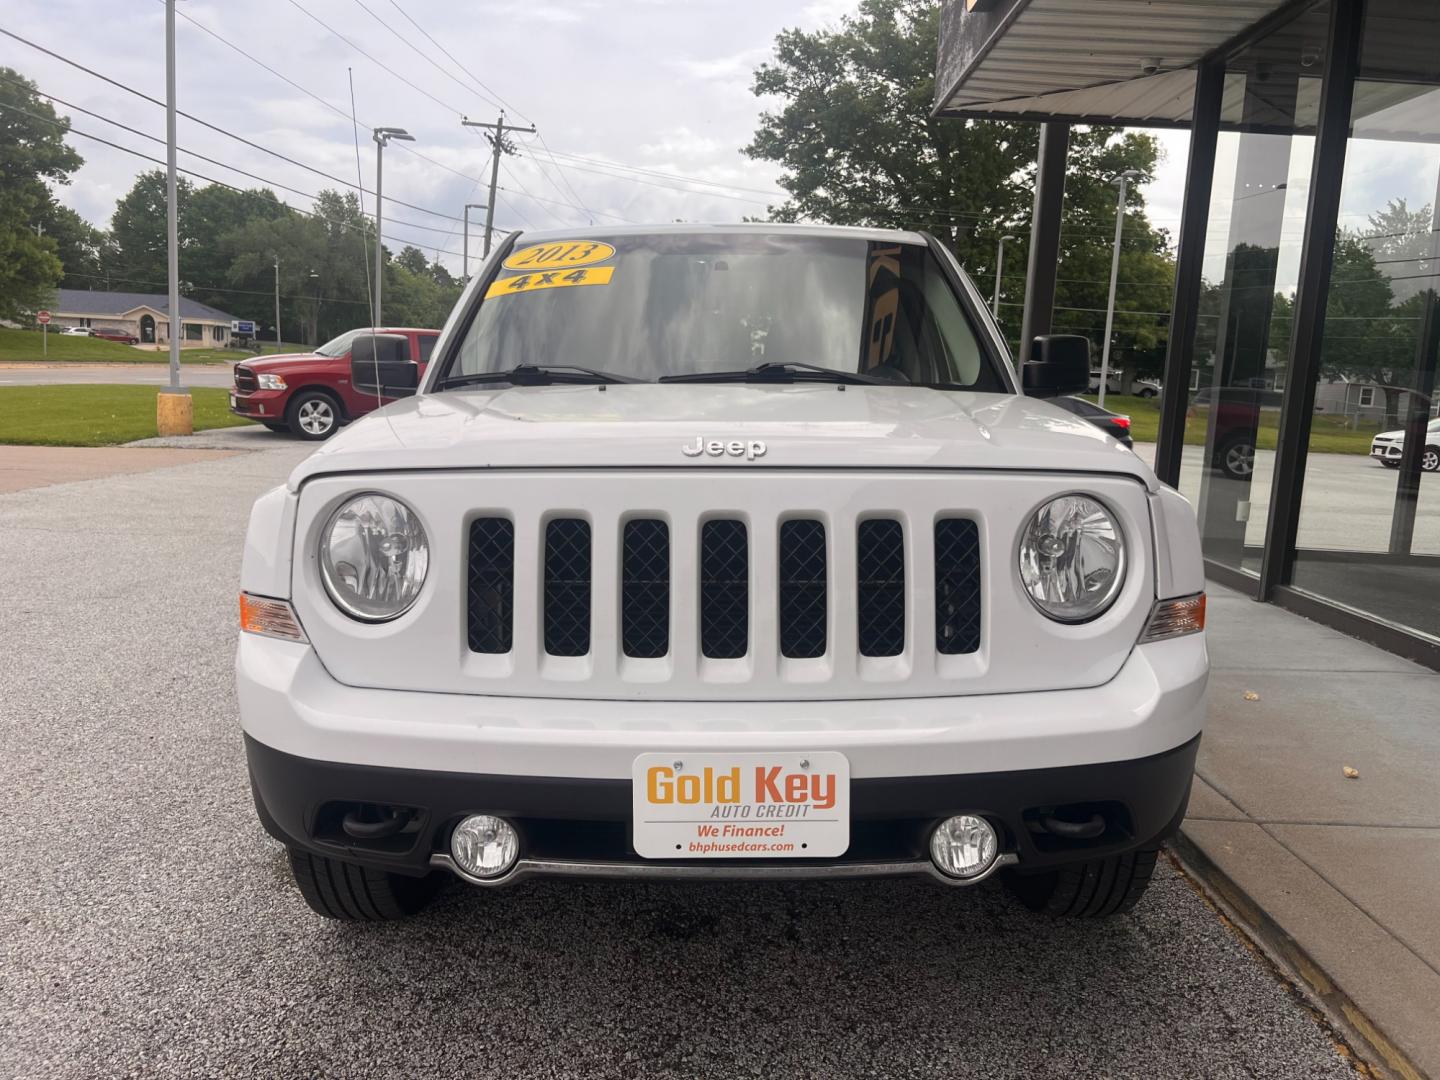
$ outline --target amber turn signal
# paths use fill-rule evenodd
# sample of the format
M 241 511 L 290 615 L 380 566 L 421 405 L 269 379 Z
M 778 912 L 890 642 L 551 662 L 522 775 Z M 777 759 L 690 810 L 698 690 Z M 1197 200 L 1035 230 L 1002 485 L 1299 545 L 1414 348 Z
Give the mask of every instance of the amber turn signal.
M 291 641 L 304 642 L 308 640 L 289 601 L 255 596 L 241 591 L 239 595 L 240 623 L 242 631 Z
M 1186 597 L 1158 601 L 1153 608 L 1145 630 L 1140 639 L 1141 643 L 1165 640 L 1203 631 L 1205 626 L 1206 594 L 1201 593 Z

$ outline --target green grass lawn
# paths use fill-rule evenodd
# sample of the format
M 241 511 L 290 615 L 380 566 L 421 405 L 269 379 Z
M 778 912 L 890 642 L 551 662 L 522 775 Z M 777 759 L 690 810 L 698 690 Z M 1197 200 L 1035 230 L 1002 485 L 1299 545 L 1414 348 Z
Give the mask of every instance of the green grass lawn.
M 0 387 L 0 444 L 67 446 L 101 446 L 156 436 L 156 388 L 147 386 L 111 385 L 61 385 L 45 386 Z M 228 412 L 228 390 L 214 388 L 193 388 L 193 427 L 197 430 L 246 425 L 250 423 Z
M 0 328 L 0 362 L 168 363 L 168 352 L 137 348 L 122 343 L 87 337 L 66 336 L 53 332 L 47 334 L 48 341 L 42 354 L 42 334 L 35 331 Z M 204 348 L 180 351 L 183 364 L 205 364 L 222 363 L 245 359 L 256 355 L 245 350 Z M 284 352 L 308 351 L 309 346 L 286 343 L 262 346 L 262 355 Z
M 1351 454 L 1368 454 L 1372 437 L 1382 428 L 1374 426 L 1349 428 L 1342 417 L 1318 413 L 1312 417 L 1310 449 L 1316 452 Z M 1107 394 L 1105 408 L 1131 416 L 1131 433 L 1137 442 L 1155 442 L 1158 436 L 1160 399 Z M 1271 450 L 1276 449 L 1280 411 L 1274 409 L 1261 410 L 1258 434 L 1258 448 Z M 1188 445 L 1204 446 L 1206 432 L 1208 409 L 1199 408 L 1187 419 L 1184 442 Z M 1085 395 L 1088 400 L 1096 401 L 1095 395 Z

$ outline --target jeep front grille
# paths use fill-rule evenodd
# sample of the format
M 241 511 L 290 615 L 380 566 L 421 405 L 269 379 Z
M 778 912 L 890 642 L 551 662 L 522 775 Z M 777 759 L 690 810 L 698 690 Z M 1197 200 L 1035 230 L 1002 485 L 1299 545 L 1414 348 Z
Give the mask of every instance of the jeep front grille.
M 782 522 L 779 535 L 779 587 L 778 606 L 781 655 L 787 658 L 802 659 L 824 656 L 827 644 L 827 595 L 828 587 L 825 525 L 816 519 L 797 519 Z
M 857 547 L 858 636 L 860 655 L 870 657 L 887 657 L 902 654 L 905 646 L 905 558 L 903 530 L 898 520 L 877 518 L 860 521 L 858 528 Z
M 900 519 L 864 517 L 854 525 L 853 546 L 838 544 L 825 520 L 804 517 L 782 520 L 771 536 L 773 563 L 756 565 L 759 552 L 746 521 L 735 518 L 705 518 L 688 534 L 698 549 L 690 558 L 673 553 L 671 523 L 659 518 L 625 519 L 598 559 L 591 522 L 578 518 L 549 518 L 534 537 L 540 545 L 540 610 L 537 621 L 545 653 L 554 657 L 587 657 L 598 641 L 617 641 L 624 658 L 653 661 L 670 655 L 675 619 L 695 619 L 700 655 L 709 660 L 737 660 L 752 655 L 757 619 L 775 626 L 768 640 L 785 662 L 829 656 L 839 638 L 861 658 L 893 658 L 906 653 L 911 588 L 934 586 L 934 654 L 948 656 L 978 652 L 981 644 L 982 611 L 979 527 L 969 518 L 939 518 L 933 524 L 933 561 L 919 582 L 907 582 L 907 535 Z M 483 517 L 470 522 L 468 550 L 468 636 L 471 653 L 507 654 L 514 648 L 516 560 L 531 557 L 516 548 L 517 526 L 509 518 Z M 854 633 L 834 628 L 836 612 L 851 613 Z M 605 613 L 617 623 L 609 633 L 596 624 L 597 612 Z M 848 574 L 835 564 L 838 554 L 852 567 Z M 762 583 L 770 596 L 754 595 L 754 584 Z M 615 570 L 602 569 L 613 557 Z
M 591 533 L 589 521 L 572 518 L 558 518 L 547 524 L 544 566 L 544 630 L 545 652 L 553 656 L 584 656 L 590 652 L 591 634 Z
M 625 656 L 643 659 L 663 658 L 669 651 L 670 569 L 669 527 L 666 522 L 656 519 L 634 519 L 625 523 L 622 554 L 621 611 L 622 645 Z
M 718 519 L 705 522 L 701 534 L 700 581 L 701 655 L 713 659 L 735 659 L 745 656 L 748 650 L 749 620 L 749 548 L 747 527 L 744 522 L 732 519 Z
M 513 522 L 500 518 L 482 518 L 471 522 L 469 540 L 468 624 L 469 647 L 473 652 L 499 654 L 507 653 L 511 650 L 513 631 L 514 531 Z

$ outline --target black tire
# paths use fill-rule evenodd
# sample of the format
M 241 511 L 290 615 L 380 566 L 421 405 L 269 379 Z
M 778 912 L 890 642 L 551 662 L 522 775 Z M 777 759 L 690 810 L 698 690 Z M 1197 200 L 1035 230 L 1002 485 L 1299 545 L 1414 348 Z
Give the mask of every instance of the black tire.
M 328 392 L 317 390 L 305 390 L 294 395 L 286 409 L 286 421 L 288 429 L 300 438 L 312 441 L 321 441 L 330 437 L 341 426 L 342 412 L 339 401 Z
M 1440 447 L 1434 446 L 1427 446 L 1422 453 L 1422 458 L 1421 467 L 1423 471 L 1430 472 L 1435 472 L 1440 469 Z
M 1255 447 L 1253 442 L 1241 435 L 1228 441 L 1220 447 L 1215 457 L 1217 467 L 1229 478 L 1239 480 L 1247 479 L 1253 474 L 1254 466 Z
M 278 422 L 262 422 L 264 427 L 273 432 L 280 433 L 288 433 L 290 430 L 288 423 Z
M 1400 463 L 1398 460 L 1393 461 L 1386 459 L 1380 459 L 1380 463 L 1386 468 L 1395 469 L 1399 467 Z
M 406 918 L 420 912 L 431 900 L 442 882 L 438 874 L 415 878 L 351 864 L 291 848 L 287 852 L 294 880 L 309 908 L 323 917 L 345 921 L 391 921 Z
M 1005 878 L 1009 889 L 1029 910 L 1057 918 L 1101 918 L 1126 913 L 1133 909 L 1147 889 L 1155 867 L 1158 849 L 1150 848 L 1123 854 L 1078 862 L 1047 873 L 1026 875 L 1014 871 Z
M 1137 396 L 1143 399 L 1147 399 L 1154 398 L 1158 392 L 1153 388 L 1149 387 L 1144 387 L 1137 391 Z

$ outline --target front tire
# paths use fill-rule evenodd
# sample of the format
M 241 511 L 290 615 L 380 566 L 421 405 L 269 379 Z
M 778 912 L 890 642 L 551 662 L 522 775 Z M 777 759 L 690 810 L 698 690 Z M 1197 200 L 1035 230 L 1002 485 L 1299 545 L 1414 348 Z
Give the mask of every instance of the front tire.
M 289 847 L 288 854 L 294 880 L 308 906 L 317 914 L 334 920 L 379 922 L 403 919 L 420 912 L 432 899 L 440 884 L 439 875 L 415 878 L 343 862 Z
M 287 427 L 302 439 L 317 441 L 329 438 L 340 426 L 340 407 L 335 398 L 325 392 L 312 390 L 299 393 L 290 402 L 286 411 Z
M 1421 465 L 1422 470 L 1428 472 L 1435 472 L 1440 469 L 1440 447 L 1434 446 L 1427 446 L 1423 452 L 1422 456 Z
M 1222 446 L 1217 456 L 1217 462 L 1222 472 L 1231 479 L 1240 480 L 1248 479 L 1254 472 L 1255 445 L 1250 440 L 1241 437 L 1233 439 Z
M 1126 913 L 1133 909 L 1145 892 L 1152 877 L 1158 853 L 1155 847 L 1074 863 L 1046 873 L 1026 875 L 1014 871 L 1005 878 L 1009 889 L 1029 910 L 1055 918 L 1102 918 Z
M 1148 387 L 1143 387 L 1137 392 L 1137 396 L 1143 399 L 1155 398 L 1157 392 L 1154 388 Z

